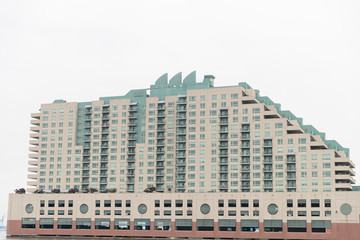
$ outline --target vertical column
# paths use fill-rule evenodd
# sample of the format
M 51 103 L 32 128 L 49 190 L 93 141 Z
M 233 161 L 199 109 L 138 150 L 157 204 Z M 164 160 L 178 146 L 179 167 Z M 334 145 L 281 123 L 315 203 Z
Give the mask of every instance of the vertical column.
M 157 136 L 156 165 L 156 191 L 161 192 L 165 191 L 164 190 L 164 172 L 165 150 L 165 102 L 161 100 L 158 104 L 157 109 Z
M 129 192 L 134 192 L 135 178 L 135 155 L 137 136 L 137 114 L 138 108 L 137 103 L 131 103 L 129 107 L 128 116 L 128 127 L 129 125 L 128 132 L 127 153 L 127 180 L 126 182 L 127 186 L 126 191 Z
M 186 113 L 187 115 L 186 102 L 187 104 L 186 96 L 179 96 L 177 101 L 176 126 L 176 181 L 175 192 L 185 192 L 185 186 L 186 166 Z
M 268 137 L 270 138 L 265 138 L 263 144 L 263 156 L 264 160 L 263 163 L 264 183 L 264 192 L 273 192 L 273 169 L 272 158 L 273 154 L 272 147 L 272 138 Z
M 296 157 L 295 153 L 289 153 L 291 152 L 287 153 L 287 158 L 286 162 L 287 166 L 286 170 L 287 172 L 287 185 L 286 185 L 288 193 L 289 192 L 295 192 L 296 190 Z
M 220 158 L 219 167 L 219 175 L 220 173 L 219 182 L 219 191 L 222 192 L 228 192 L 228 109 L 223 107 L 220 111 L 219 118 L 220 126 L 219 135 L 220 133 L 219 142 L 220 140 L 219 147 L 219 160 Z
M 242 123 L 241 134 L 241 191 L 244 192 L 250 192 L 250 123 L 244 122 Z
M 101 136 L 100 165 L 100 182 L 99 180 L 100 186 L 100 191 L 105 191 L 107 190 L 108 167 L 108 159 L 109 151 L 108 147 L 109 137 L 109 130 L 110 110 L 110 106 L 106 104 L 107 105 L 103 105 L 102 112 Z
M 91 138 L 91 131 L 92 123 L 91 125 L 92 117 L 92 105 L 87 105 L 89 106 L 85 106 L 84 113 L 85 113 L 84 118 L 84 122 L 83 143 L 83 148 L 82 169 L 82 175 L 81 190 L 85 190 L 89 189 L 90 168 Z

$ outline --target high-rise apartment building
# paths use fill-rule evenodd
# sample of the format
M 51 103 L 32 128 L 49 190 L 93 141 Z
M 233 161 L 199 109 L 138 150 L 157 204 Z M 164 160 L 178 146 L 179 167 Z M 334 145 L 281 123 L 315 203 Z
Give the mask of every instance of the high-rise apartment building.
M 342 230 L 332 232 L 336 224 L 345 224 L 353 209 L 354 226 L 359 227 L 359 206 L 353 196 L 359 196 L 351 189 L 354 182 L 354 164 L 349 158 L 349 151 L 334 140 L 326 140 L 325 135 L 310 125 L 306 125 L 289 111 L 284 111 L 267 97 L 263 97 L 246 83 L 240 83 L 236 86 L 214 87 L 214 76 L 207 74 L 202 82 L 196 82 L 195 71 L 182 79 L 181 72 L 168 80 L 167 74 L 162 75 L 149 89 L 130 90 L 125 96 L 105 97 L 89 102 L 69 102 L 57 100 L 50 104 L 42 104 L 39 112 L 31 114 L 31 131 L 28 192 L 55 192 L 57 188 L 61 194 L 34 194 L 21 201 L 17 195 L 9 196 L 12 201 L 26 205 L 25 213 L 10 206 L 9 219 L 20 221 L 17 225 L 10 222 L 9 234 L 40 234 L 45 221 L 52 222 L 52 228 L 66 219 L 72 228 L 81 229 L 76 235 L 109 235 L 95 229 L 115 231 L 119 229 L 119 221 L 129 223 L 120 235 L 133 236 L 167 236 L 184 236 L 184 232 L 191 231 L 196 236 L 252 237 L 312 238 L 319 232 L 329 240 Z M 45 207 L 56 208 L 54 195 L 60 202 L 72 201 L 71 208 L 79 200 L 79 213 L 52 212 Z M 133 219 L 130 213 L 119 220 L 116 213 L 116 201 L 121 201 L 132 201 L 140 204 L 132 210 L 130 204 L 124 211 L 138 210 Z M 76 194 L 79 198 L 65 192 L 75 188 L 85 193 L 94 188 L 101 192 L 118 192 L 112 193 Z M 90 218 L 90 232 L 85 231 L 76 224 Z M 160 207 L 160 201 L 171 210 L 166 215 Z M 102 200 L 109 211 L 105 215 L 100 208 Z M 33 209 L 38 208 L 38 212 L 28 211 L 29 203 Z M 185 200 L 192 203 L 182 210 Z M 63 234 L 57 225 L 58 236 Z M 93 202 L 80 204 L 85 199 Z M 138 218 L 143 220 L 139 229 Z M 197 206 L 200 211 L 191 210 Z M 145 193 L 150 190 L 157 193 Z

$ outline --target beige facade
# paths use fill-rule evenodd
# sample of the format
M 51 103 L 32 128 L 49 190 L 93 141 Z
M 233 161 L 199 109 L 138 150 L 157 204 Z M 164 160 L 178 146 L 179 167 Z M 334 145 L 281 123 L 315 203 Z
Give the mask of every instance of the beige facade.
M 306 125 L 289 111 L 284 111 L 267 97 L 261 97 L 258 91 L 250 88 L 246 83 L 228 87 L 214 87 L 214 76 L 206 75 L 203 82 L 196 82 L 195 73 L 191 73 L 183 81 L 179 73 L 168 81 L 167 75 L 163 75 L 148 89 L 132 90 L 124 96 L 102 98 L 89 102 L 69 103 L 59 99 L 50 104 L 42 104 L 39 112 L 31 115 L 28 192 L 41 192 L 37 194 L 13 194 L 9 196 L 8 235 L 54 235 L 99 236 L 245 238 L 260 239 L 357 239 L 360 234 L 359 219 L 359 191 L 353 191 L 354 177 L 354 164 L 349 158 L 349 151 L 334 140 L 329 140 L 311 125 Z M 75 188 L 80 193 L 71 193 Z M 91 190 L 98 193 L 85 193 Z
M 329 146 L 316 130 L 308 129 L 295 119 L 284 117 L 274 105 L 267 105 L 258 100 L 256 90 L 246 88 L 240 86 L 197 89 L 186 89 L 186 95 L 165 95 L 169 88 L 164 88 L 164 94 L 154 94 L 144 97 L 138 102 L 134 96 L 103 99 L 86 103 L 67 103 L 63 101 L 56 101 L 52 104 L 43 104 L 39 113 L 32 114 L 29 171 L 29 191 L 58 189 L 66 191 L 74 187 L 81 190 L 92 188 L 100 190 L 115 189 L 120 192 L 141 192 L 154 185 L 159 192 L 328 192 L 351 190 L 351 184 L 354 184 L 354 164 L 347 156 L 344 149 Z

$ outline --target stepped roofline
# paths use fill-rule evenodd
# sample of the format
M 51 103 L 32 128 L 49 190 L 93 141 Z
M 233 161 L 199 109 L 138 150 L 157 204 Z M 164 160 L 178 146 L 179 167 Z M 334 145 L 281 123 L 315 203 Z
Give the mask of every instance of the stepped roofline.
M 168 77 L 168 73 L 161 75 L 155 82 L 155 84 L 150 86 L 150 89 L 142 89 L 130 90 L 125 96 L 100 97 L 99 100 L 103 100 L 107 105 L 111 99 L 131 99 L 132 102 L 137 102 L 141 99 L 144 101 L 146 97 L 158 97 L 162 100 L 167 96 L 186 95 L 187 90 L 198 89 L 203 89 L 214 88 L 214 81 L 215 77 L 212 75 L 205 75 L 202 82 L 196 82 L 196 71 L 193 71 L 183 79 L 182 76 L 182 72 L 176 73 L 169 81 Z M 303 125 L 303 119 L 296 116 L 290 111 L 281 109 L 281 104 L 273 102 L 269 97 L 260 95 L 260 91 L 252 88 L 247 82 L 239 82 L 237 85 L 246 89 L 251 89 L 255 91 L 255 96 L 258 101 L 268 106 L 274 106 L 281 116 L 289 120 L 296 120 L 301 128 L 305 133 L 309 133 L 313 135 L 319 135 L 328 148 L 340 151 L 344 151 L 347 157 L 349 157 L 349 149 L 343 147 L 335 140 L 330 140 L 326 139 L 326 134 L 317 130 L 313 125 Z M 55 100 L 54 103 L 63 103 L 67 101 L 61 99 L 59 100 Z M 221 86 L 218 88 L 225 87 L 232 87 L 230 86 Z M 92 103 L 86 102 L 87 105 Z M 85 104 L 78 103 L 82 106 Z M 150 95 L 147 91 L 150 90 Z

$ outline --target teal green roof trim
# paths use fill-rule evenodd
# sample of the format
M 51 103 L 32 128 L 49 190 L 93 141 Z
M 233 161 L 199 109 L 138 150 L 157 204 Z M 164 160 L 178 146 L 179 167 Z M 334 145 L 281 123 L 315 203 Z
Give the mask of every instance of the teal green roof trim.
M 58 100 L 54 100 L 53 103 L 66 103 L 66 101 L 62 99 L 56 99 Z
M 188 76 L 187 75 L 183 81 L 183 84 L 186 85 L 195 85 L 196 83 L 196 71 L 191 72 Z
M 256 98 L 259 102 L 263 103 L 266 105 L 273 105 L 281 116 L 290 120 L 296 120 L 304 131 L 305 133 L 309 133 L 315 135 L 319 135 L 327 146 L 328 148 L 341 151 L 344 151 L 347 157 L 349 157 L 349 149 L 347 148 L 342 147 L 336 140 L 326 140 L 326 134 L 322 132 L 319 132 L 314 126 L 310 125 L 303 125 L 303 119 L 301 118 L 296 117 L 293 113 L 287 110 L 281 110 L 281 105 L 273 102 L 269 97 L 265 96 L 261 96 L 260 97 L 259 90 L 255 90 L 256 95 L 255 93 Z M 250 89 L 251 87 L 246 83 L 241 82 L 243 83 L 239 83 L 239 86 L 241 86 L 246 89 Z
M 181 85 L 182 81 L 182 74 L 183 73 L 179 72 L 170 79 L 169 84 L 171 86 L 177 86 Z
M 164 74 L 156 80 L 155 85 L 157 86 L 161 86 L 159 87 L 165 86 L 165 88 L 168 84 L 168 74 L 166 73 Z
M 245 82 L 241 82 L 239 83 L 237 84 L 245 89 L 252 89 L 250 85 Z
M 155 85 L 151 85 L 150 90 L 150 97 L 159 97 L 159 100 L 164 100 L 165 96 L 169 96 L 186 95 L 188 90 L 193 89 L 206 89 L 214 86 L 213 80 L 216 78 L 212 75 L 205 75 L 203 82 L 196 82 L 196 71 L 193 72 L 186 76 L 184 80 L 182 80 L 182 72 L 178 73 L 170 79 L 169 83 L 165 85 L 164 75 L 157 80 Z M 163 79 L 161 81 L 162 85 L 158 84 L 159 79 Z
M 122 96 L 118 96 L 104 97 L 100 97 L 99 100 L 101 100 L 108 104 L 110 100 L 121 99 L 126 99 L 130 98 L 131 99 L 135 97 L 145 97 L 147 96 L 146 89 L 138 89 L 136 90 L 130 90 L 126 95 Z

